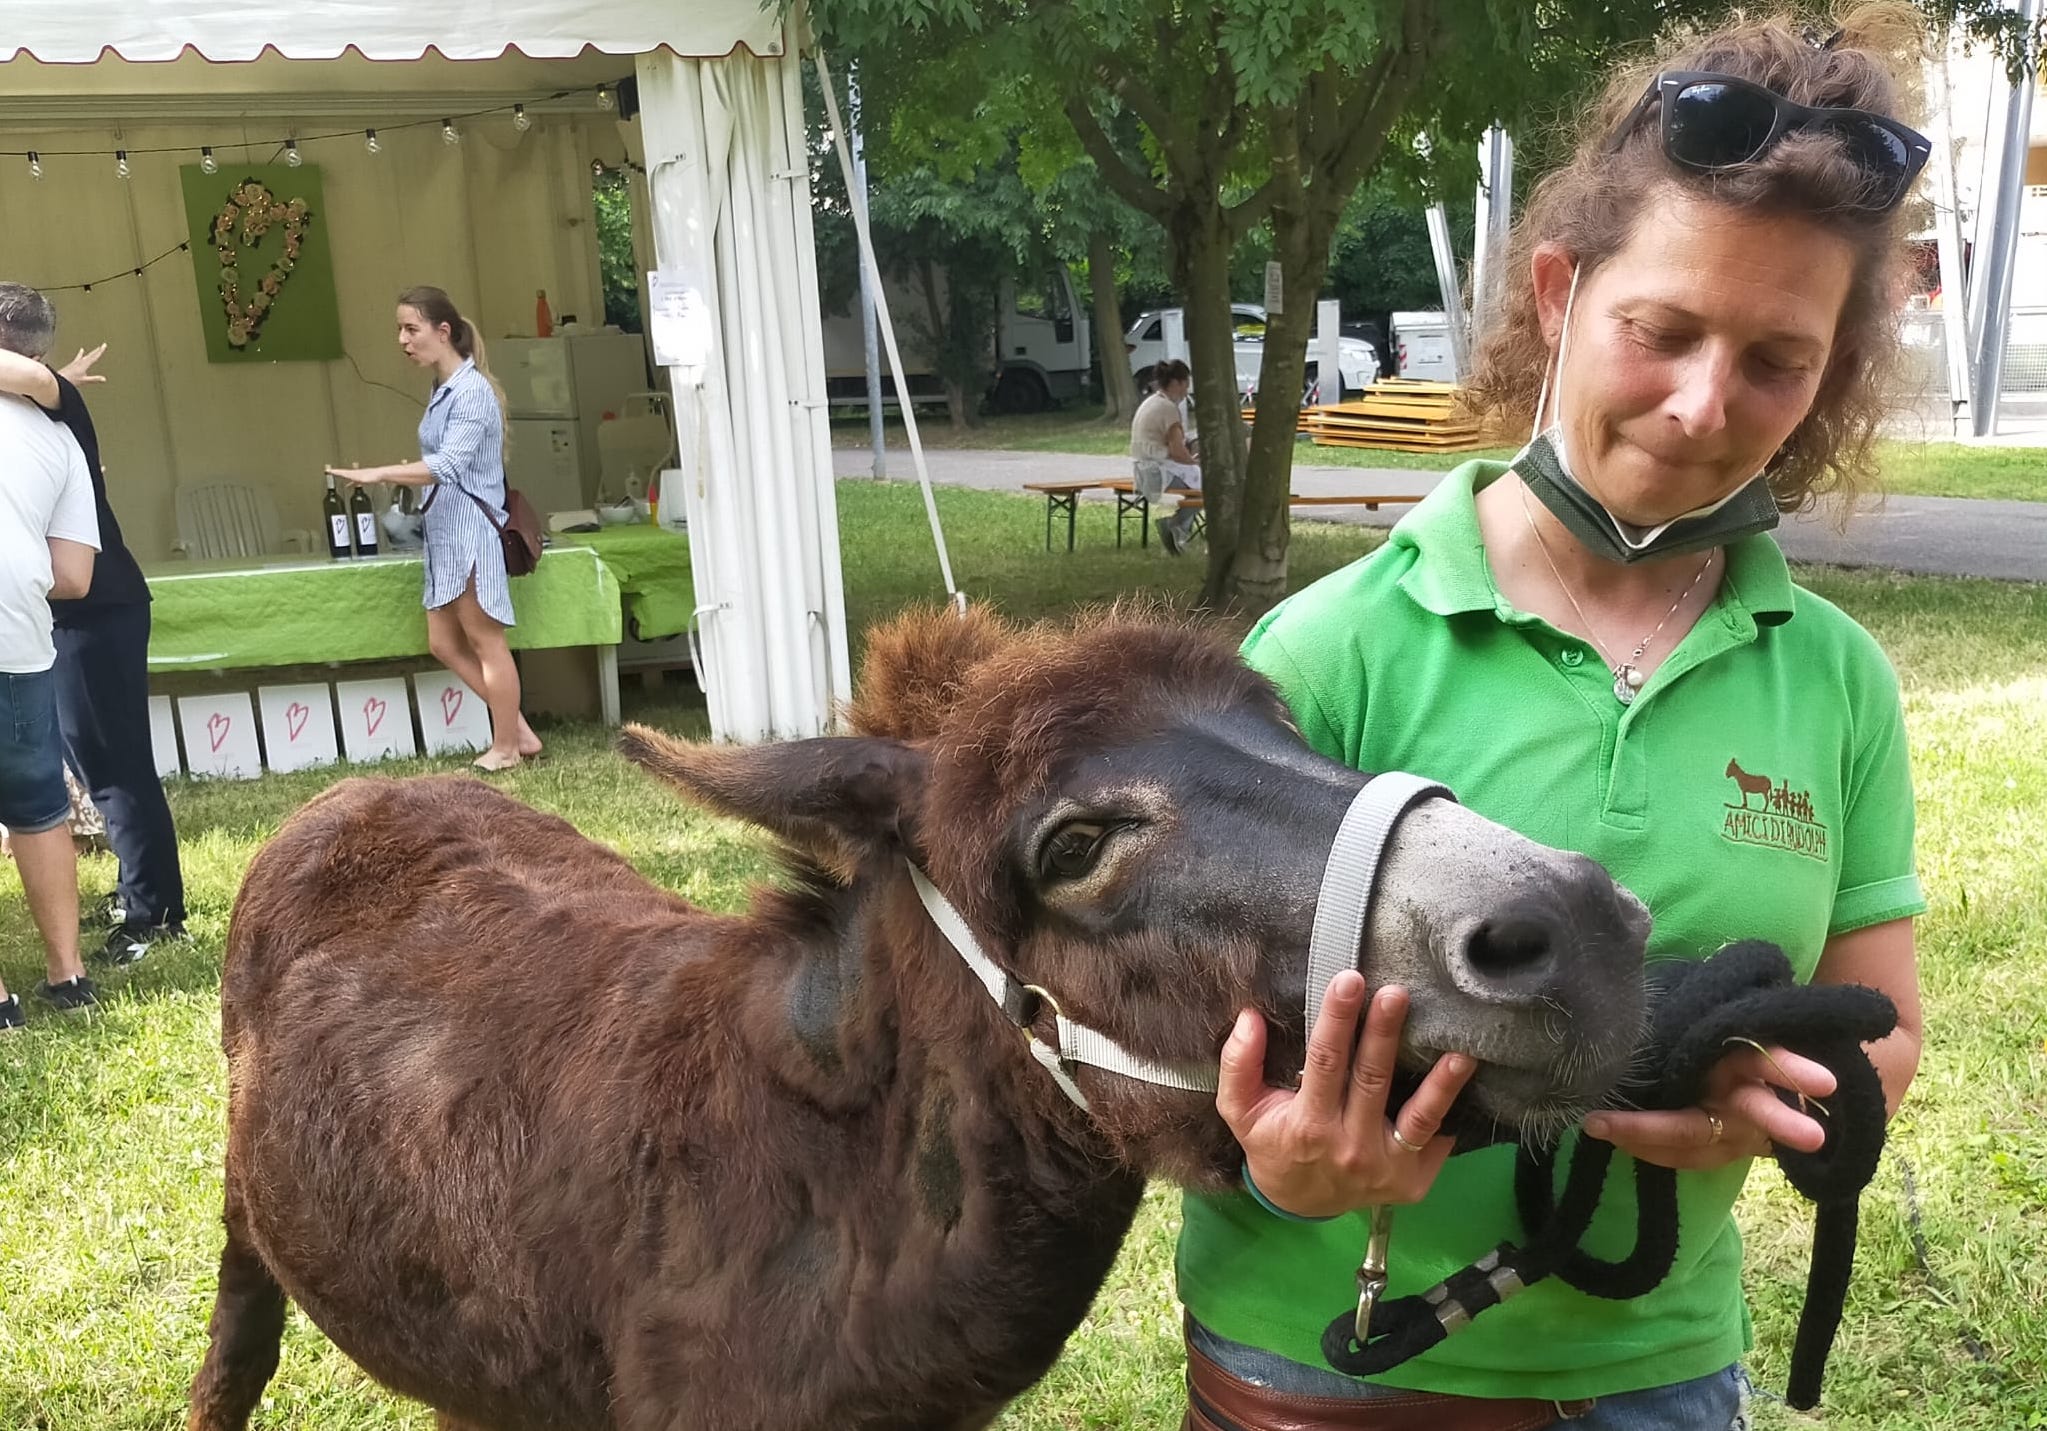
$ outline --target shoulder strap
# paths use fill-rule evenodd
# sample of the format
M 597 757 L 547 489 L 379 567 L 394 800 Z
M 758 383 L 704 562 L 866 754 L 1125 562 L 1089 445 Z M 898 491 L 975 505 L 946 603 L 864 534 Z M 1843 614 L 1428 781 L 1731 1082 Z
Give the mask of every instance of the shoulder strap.
M 493 527 L 501 534 L 505 531 L 508 523 L 499 521 L 492 514 L 488 503 L 474 493 L 458 484 L 437 484 L 420 505 L 420 512 L 423 516 L 437 498 L 443 485 L 452 485 L 477 504 Z

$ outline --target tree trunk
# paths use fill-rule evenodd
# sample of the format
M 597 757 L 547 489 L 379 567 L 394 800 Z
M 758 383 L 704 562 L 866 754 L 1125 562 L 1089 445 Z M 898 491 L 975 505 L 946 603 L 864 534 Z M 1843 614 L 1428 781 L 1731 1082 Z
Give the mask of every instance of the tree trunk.
M 1094 338 L 1103 378 L 1104 401 L 1103 422 L 1128 421 L 1134 416 L 1138 401 L 1124 342 L 1115 275 L 1116 249 L 1106 232 L 1098 230 L 1090 236 L 1088 261 Z
M 1326 275 L 1334 222 L 1316 214 L 1296 219 L 1280 208 L 1273 216 L 1274 252 L 1285 274 L 1283 311 L 1269 318 L 1263 345 L 1250 449 L 1245 469 L 1240 532 L 1221 590 L 1222 602 L 1246 614 L 1258 616 L 1273 606 L 1285 595 L 1290 527 L 1289 498 L 1307 356 L 1315 314 L 1314 302 Z
M 1235 367 L 1234 330 L 1230 308 L 1229 261 L 1234 242 L 1227 213 L 1217 204 L 1179 206 L 1168 222 L 1170 258 L 1175 285 L 1182 291 L 1200 449 L 1208 562 L 1202 602 L 1210 607 L 1228 601 L 1222 585 L 1238 540 L 1246 445 Z
M 917 265 L 932 337 L 931 365 L 943 386 L 949 418 L 954 431 L 965 431 L 969 425 L 968 410 L 965 391 L 946 370 L 946 363 L 940 358 L 951 331 L 950 304 L 958 300 L 950 291 L 943 306 L 939 297 L 934 266 L 928 260 Z M 906 408 L 911 399 L 911 393 L 905 392 L 898 395 L 900 404 Z

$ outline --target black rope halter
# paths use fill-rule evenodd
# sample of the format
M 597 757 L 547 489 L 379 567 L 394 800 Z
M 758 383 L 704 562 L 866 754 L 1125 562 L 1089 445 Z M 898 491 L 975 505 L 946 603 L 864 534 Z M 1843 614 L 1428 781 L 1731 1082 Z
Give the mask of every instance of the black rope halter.
M 1888 997 L 1862 986 L 1799 986 L 1780 948 L 1751 940 L 1728 946 L 1708 959 L 1651 966 L 1651 1027 L 1621 1097 L 1641 1109 L 1682 1109 L 1698 1102 L 1712 1068 L 1734 1043 L 1778 1045 L 1828 1066 L 1838 1079 L 1835 1093 L 1821 1100 L 1827 1141 L 1816 1153 L 1774 1147 L 1787 1180 L 1816 1205 L 1812 1260 L 1791 1363 L 1787 1402 L 1800 1411 L 1815 1406 L 1852 1274 L 1860 1194 L 1875 1174 L 1885 1138 L 1886 1111 L 1881 1083 L 1863 1047 L 1895 1029 L 1896 1011 Z M 1593 1257 L 1579 1246 L 1597 1208 L 1615 1150 L 1613 1145 L 1581 1135 L 1571 1158 L 1561 1198 L 1554 1194 L 1555 1153 L 1523 1145 L 1516 1159 L 1516 1200 L 1527 1240 L 1505 1243 L 1421 1295 L 1380 1302 L 1371 1309 L 1368 1339 L 1359 1343 L 1356 1312 L 1347 1306 L 1328 1326 L 1321 1346 L 1330 1366 L 1353 1377 L 1381 1374 L 1436 1345 L 1488 1309 L 1553 1274 L 1584 1293 L 1617 1300 L 1641 1296 L 1667 1278 L 1677 1253 L 1678 1212 L 1675 1170 L 1636 1162 L 1637 1234 L 1632 1254 L 1616 1262 Z

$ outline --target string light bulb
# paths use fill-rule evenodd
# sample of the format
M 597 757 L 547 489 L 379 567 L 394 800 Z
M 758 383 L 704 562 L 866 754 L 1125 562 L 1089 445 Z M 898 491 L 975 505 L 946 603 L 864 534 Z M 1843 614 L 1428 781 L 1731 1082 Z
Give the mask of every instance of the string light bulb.
M 596 101 L 600 110 L 609 111 L 613 109 L 615 102 L 613 92 L 608 84 L 599 84 L 596 90 Z
M 131 167 L 125 150 L 117 150 L 116 155 L 117 160 L 115 170 L 118 178 L 125 180 L 129 179 L 131 175 Z
M 287 166 L 295 169 L 302 166 L 303 160 L 295 136 L 287 139 L 285 159 Z
M 203 146 L 201 153 L 200 166 L 204 174 L 213 175 L 217 173 L 219 166 L 213 150 L 210 146 Z
M 606 167 L 601 158 L 593 158 L 590 166 L 593 179 L 602 180 L 607 172 Z
M 460 144 L 460 135 L 451 118 L 444 118 L 441 132 L 444 143 L 452 146 Z
M 514 104 L 512 122 L 516 131 L 523 133 L 528 131 L 531 126 L 531 121 L 524 108 L 523 104 Z
M 32 179 L 39 180 L 43 178 L 43 168 L 38 151 L 28 151 L 28 168 Z
M 365 142 L 366 151 L 372 155 L 381 153 L 382 146 L 375 129 L 366 129 Z

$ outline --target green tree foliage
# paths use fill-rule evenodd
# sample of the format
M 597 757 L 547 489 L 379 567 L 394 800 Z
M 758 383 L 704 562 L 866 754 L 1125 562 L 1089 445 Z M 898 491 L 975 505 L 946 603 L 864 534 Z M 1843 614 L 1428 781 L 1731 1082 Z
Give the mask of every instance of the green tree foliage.
M 983 113 L 990 95 L 1036 95 L 1034 113 L 1059 112 L 1110 192 L 1159 225 L 1172 286 L 1186 305 L 1207 495 L 1210 601 L 1261 611 L 1284 590 L 1291 460 L 1313 303 L 1328 281 L 1333 246 L 1358 187 L 1377 173 L 1451 198 L 1471 193 L 1476 140 L 1496 120 L 1519 134 L 1577 107 L 1623 48 L 1679 26 L 1712 23 L 1727 12 L 1721 0 L 1110 0 L 811 0 L 810 13 L 826 47 L 862 56 L 924 115 L 921 133 Z M 1247 447 L 1238 418 L 1229 314 L 1233 257 L 1246 236 L 1265 227 L 1291 296 L 1265 335 L 1256 424 Z M 1925 0 L 1928 12 L 1963 23 L 2017 53 L 2040 47 L 1994 0 Z M 1428 136 L 1433 164 L 1416 158 L 1419 137 Z

